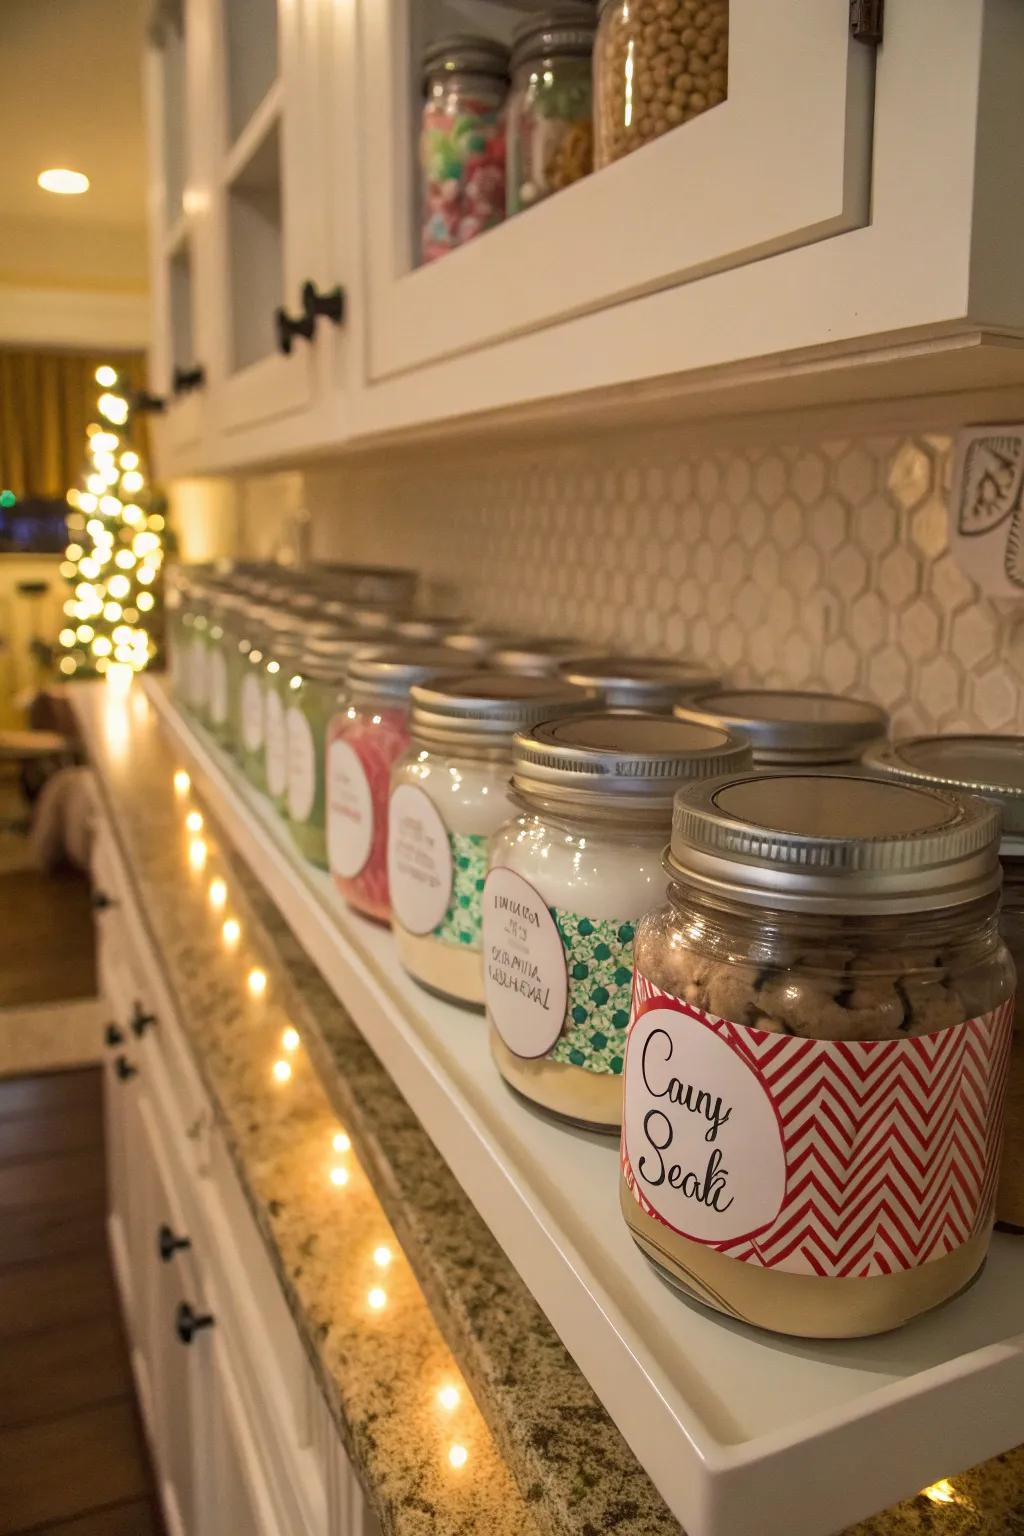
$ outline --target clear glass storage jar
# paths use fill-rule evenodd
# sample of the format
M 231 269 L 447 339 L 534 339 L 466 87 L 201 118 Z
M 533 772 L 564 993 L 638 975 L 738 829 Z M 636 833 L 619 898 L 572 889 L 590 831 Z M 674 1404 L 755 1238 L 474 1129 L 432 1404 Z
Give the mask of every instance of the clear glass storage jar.
M 284 812 L 286 808 L 287 780 L 287 743 L 285 721 L 288 688 L 303 648 L 302 638 L 294 616 L 279 611 L 268 613 L 264 639 L 261 684 L 263 743 L 263 788 L 278 810 Z
M 953 735 L 907 738 L 867 755 L 866 764 L 872 771 L 907 782 L 920 782 L 982 797 L 999 808 L 1002 828 L 1000 858 L 1004 874 L 999 922 L 1002 935 L 1016 967 L 1018 982 L 1005 1112 L 1004 1143 L 996 1205 L 996 1225 L 1002 1230 L 1024 1236 L 1024 736 Z
M 467 665 L 490 666 L 490 660 L 497 651 L 529 644 L 529 638 L 512 632 L 492 630 L 470 626 L 445 635 L 441 642 L 446 647 L 461 653 Z
M 491 838 L 483 910 L 484 986 L 492 1052 L 503 1078 L 525 1098 L 573 1124 L 614 1133 L 620 1124 L 623 1059 L 631 993 L 634 925 L 664 888 L 662 857 L 671 822 L 673 791 L 685 781 L 749 766 L 750 748 L 741 739 L 714 727 L 691 726 L 660 715 L 592 713 L 543 724 L 515 738 L 512 784 L 514 800 L 522 811 Z
M 194 576 L 187 584 L 181 617 L 182 636 L 184 640 L 182 677 L 184 705 L 200 720 L 205 719 L 207 696 L 207 654 L 206 637 L 209 607 L 212 596 L 212 585 Z
M 325 761 L 328 728 L 343 706 L 348 666 L 353 657 L 369 649 L 365 632 L 349 630 L 307 637 L 305 649 L 295 663 L 286 692 L 285 728 L 286 746 L 286 810 L 291 837 L 306 859 L 324 869 L 328 868 L 325 799 Z
M 422 219 L 420 257 L 424 263 L 438 258 L 501 222 L 505 215 L 505 104 L 508 88 L 508 51 L 500 44 L 483 36 L 457 35 L 439 40 L 426 51 L 423 62 L 425 98 L 420 133 Z
M 489 665 L 501 670 L 530 675 L 549 675 L 557 673 L 562 662 L 587 654 L 588 649 L 582 642 L 560 637 L 542 637 L 515 642 L 501 647 L 494 651 L 489 659 Z
M 563 3 L 523 23 L 517 32 L 511 58 L 512 85 L 508 101 L 506 212 L 511 216 L 532 206 L 589 174 L 593 168 L 592 61 L 596 17 L 592 3 Z
M 325 596 L 354 608 L 378 609 L 393 613 L 410 609 L 416 596 L 419 576 L 412 570 L 391 567 L 327 562 L 313 567 L 311 572 Z
M 489 837 L 514 813 L 509 791 L 514 734 L 535 724 L 593 704 L 595 695 L 556 680 L 476 670 L 412 688 L 411 743 L 392 773 L 389 816 L 388 875 L 393 925 L 399 957 L 407 972 L 428 989 L 448 999 L 482 1009 L 484 1001 L 481 949 L 482 898 Z
M 720 687 L 722 678 L 703 666 L 667 658 L 606 655 L 587 655 L 561 664 L 558 671 L 566 680 L 597 691 L 607 709 L 629 708 L 652 713 L 671 713 L 676 703 L 700 691 Z
M 246 777 L 254 787 L 262 791 L 266 788 L 264 755 L 265 735 L 265 668 L 267 660 L 267 648 L 272 636 L 272 625 L 276 615 L 274 610 L 262 605 L 253 605 L 247 612 L 246 634 L 239 643 L 238 720 L 237 736 L 239 761 Z M 231 673 L 229 668 L 229 691 L 231 687 Z
M 398 641 L 402 643 L 422 642 L 434 645 L 443 644 L 448 636 L 464 629 L 467 621 L 465 615 L 436 615 L 430 614 L 414 615 L 396 616 L 391 627 Z
M 820 692 L 755 689 L 727 689 L 701 693 L 677 705 L 674 712 L 679 719 L 718 725 L 739 732 L 749 739 L 757 766 L 832 766 L 858 763 L 869 746 L 886 738 L 890 719 L 882 708 L 866 700 Z
M 391 921 L 387 874 L 388 809 L 391 770 L 409 745 L 410 689 L 429 678 L 465 671 L 464 664 L 449 650 L 418 645 L 377 648 L 352 658 L 347 675 L 347 705 L 336 714 L 328 727 L 325 784 L 328 864 L 335 885 L 350 907 L 384 924 Z
M 245 602 L 236 591 L 222 589 L 215 593 L 211 601 L 206 632 L 206 702 L 205 717 L 207 726 L 214 738 L 223 746 L 229 746 L 232 732 L 230 685 L 230 653 L 235 641 L 238 623 Z
M 601 0 L 594 60 L 595 165 L 602 168 L 725 100 L 728 91 L 729 0 Z
M 801 1337 L 855 1337 L 892 1329 L 955 1295 L 978 1274 L 990 1242 L 1014 985 L 1013 965 L 998 930 L 998 816 L 991 806 L 932 789 L 849 775 L 764 771 L 679 792 L 667 865 L 669 902 L 645 916 L 636 930 L 635 986 L 625 1066 L 621 1207 L 634 1239 L 653 1262 L 687 1294 L 744 1322 Z

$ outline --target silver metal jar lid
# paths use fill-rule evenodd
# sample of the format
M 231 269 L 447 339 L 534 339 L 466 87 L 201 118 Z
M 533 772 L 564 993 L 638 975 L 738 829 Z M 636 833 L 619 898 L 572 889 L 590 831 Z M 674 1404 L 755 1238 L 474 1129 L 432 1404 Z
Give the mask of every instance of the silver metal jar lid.
M 466 623 L 465 615 L 410 615 L 395 618 L 392 624 L 395 634 L 403 641 L 422 641 L 440 644 L 449 633 L 464 628 Z
M 503 670 L 536 675 L 550 674 L 557 671 L 561 662 L 587 654 L 587 647 L 580 642 L 561 637 L 552 637 L 518 642 L 506 647 L 502 647 L 493 652 L 490 659 L 492 665 Z
M 674 713 L 681 719 L 708 724 L 717 724 L 743 734 L 750 740 L 757 763 L 784 766 L 818 763 L 857 763 L 866 747 L 886 735 L 889 718 L 884 710 L 869 701 L 819 692 L 748 689 L 731 689 L 702 693 L 676 706 Z
M 555 678 L 510 674 L 481 669 L 414 686 L 411 692 L 412 704 L 412 738 L 427 744 L 510 747 L 518 731 L 566 713 L 593 707 L 596 695 Z
M 688 694 L 721 686 L 721 677 L 701 666 L 667 658 L 606 655 L 586 655 L 560 665 L 559 672 L 567 681 L 597 689 L 608 708 L 633 708 L 651 712 L 670 711 L 675 703 Z
M 358 654 L 380 648 L 368 643 L 366 632 L 335 630 L 332 634 L 307 637 L 301 654 L 296 664 L 297 669 L 301 675 L 320 681 L 341 683 L 346 682 L 351 661 Z
M 588 58 L 592 52 L 597 19 L 595 5 L 584 0 L 564 0 L 536 16 L 527 19 L 515 31 L 509 68 L 513 71 L 528 60 L 557 56 L 572 56 Z
M 468 658 L 477 657 L 491 657 L 497 650 L 515 648 L 529 643 L 527 637 L 513 632 L 468 628 L 449 633 L 443 637 L 442 644 L 447 648 L 458 651 Z
M 688 781 L 745 769 L 751 765 L 750 745 L 721 728 L 681 722 L 669 716 L 631 712 L 601 711 L 546 722 L 516 736 L 514 744 L 513 785 L 525 795 L 570 802 L 598 803 L 607 806 L 625 803 L 669 812 L 675 790 Z
M 453 674 L 464 670 L 464 663 L 455 655 L 439 646 L 431 647 L 416 645 L 375 646 L 371 641 L 366 649 L 353 657 L 348 669 L 347 680 L 352 693 L 361 697 L 382 696 L 400 701 L 407 699 L 413 686 L 436 676 Z
M 960 905 L 996 891 L 1000 882 L 997 811 L 986 802 L 928 787 L 887 782 L 866 774 L 762 773 L 690 786 L 676 795 L 671 842 L 665 863 L 670 875 L 705 892 L 760 907 L 855 915 L 940 909 Z
M 501 80 L 507 77 L 509 65 L 509 50 L 501 43 L 485 36 L 461 33 L 440 38 L 424 50 L 422 67 L 425 82 L 435 75 L 465 73 L 491 75 Z
M 865 763 L 875 772 L 906 782 L 921 782 L 956 792 L 974 794 L 996 805 L 1002 814 L 1003 853 L 1018 857 L 1024 853 L 1024 735 L 966 735 L 918 736 L 883 745 L 865 755 Z
M 395 608 L 410 604 L 414 596 L 418 581 L 416 572 L 402 568 L 338 563 L 319 564 L 315 569 L 317 584 L 325 597 L 335 598 L 355 606 Z

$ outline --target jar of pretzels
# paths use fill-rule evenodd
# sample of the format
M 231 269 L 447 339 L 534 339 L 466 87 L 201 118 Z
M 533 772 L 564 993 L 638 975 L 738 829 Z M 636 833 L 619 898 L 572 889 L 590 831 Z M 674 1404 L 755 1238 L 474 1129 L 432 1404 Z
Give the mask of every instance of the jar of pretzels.
M 594 54 L 595 166 L 603 167 L 726 100 L 727 93 L 729 0 L 602 0 Z

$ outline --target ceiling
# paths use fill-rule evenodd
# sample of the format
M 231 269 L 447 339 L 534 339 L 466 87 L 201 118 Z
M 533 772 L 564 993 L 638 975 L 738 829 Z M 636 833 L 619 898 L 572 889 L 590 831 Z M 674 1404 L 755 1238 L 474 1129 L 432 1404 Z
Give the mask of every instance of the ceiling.
M 145 212 L 146 164 L 141 87 L 142 47 L 150 0 L 0 0 L 0 58 L 3 62 L 4 149 L 0 161 L 0 284 L 139 292 L 146 285 Z M 43 192 L 35 183 L 40 169 L 62 167 L 83 171 L 90 177 L 91 189 L 82 197 L 63 197 Z

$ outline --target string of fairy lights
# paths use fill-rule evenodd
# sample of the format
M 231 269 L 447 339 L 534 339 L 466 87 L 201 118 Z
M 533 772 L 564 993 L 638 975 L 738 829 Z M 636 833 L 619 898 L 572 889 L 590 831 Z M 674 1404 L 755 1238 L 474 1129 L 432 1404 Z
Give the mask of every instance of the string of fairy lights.
M 185 768 L 176 768 L 172 777 L 173 796 L 184 811 L 183 822 L 185 861 L 201 892 L 205 886 L 205 901 L 214 923 L 219 925 L 221 942 L 226 952 L 239 958 L 246 993 L 257 1007 L 268 995 L 269 979 L 265 968 L 252 964 L 244 946 L 241 921 L 231 913 L 231 890 L 223 875 L 211 873 L 210 866 L 216 856 L 206 833 L 205 818 L 193 802 L 191 776 Z M 393 1301 L 385 1285 L 396 1256 L 389 1244 L 377 1240 L 366 1256 L 367 1271 L 364 1304 L 369 1314 L 386 1314 Z M 302 1052 L 301 1034 L 290 1024 L 282 1030 L 268 1072 L 278 1090 L 285 1091 L 293 1081 Z M 353 1159 L 351 1137 L 339 1127 L 330 1134 L 331 1157 L 324 1158 L 328 1181 L 335 1190 L 344 1191 L 359 1170 Z M 450 1378 L 427 1387 L 443 1424 L 461 1418 L 466 1425 L 472 1408 L 464 1404 L 462 1387 Z M 460 1473 L 471 1455 L 463 1439 L 451 1440 L 442 1428 L 440 1438 L 449 1468 Z
M 109 673 L 112 668 L 141 673 L 155 651 L 149 627 L 158 602 L 154 589 L 164 557 L 165 517 L 153 507 L 138 453 L 131 446 L 129 400 L 120 390 L 116 369 L 103 364 L 94 376 L 101 389 L 96 407 L 103 424 L 91 423 L 87 429 L 88 460 L 83 485 L 67 491 L 69 540 L 60 569 L 72 589 L 63 609 L 67 621 L 59 635 L 60 655 L 57 668 L 64 677 Z

